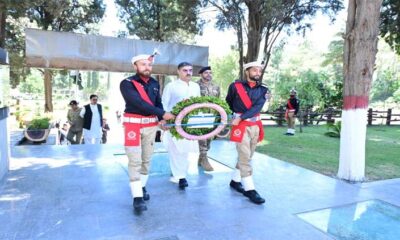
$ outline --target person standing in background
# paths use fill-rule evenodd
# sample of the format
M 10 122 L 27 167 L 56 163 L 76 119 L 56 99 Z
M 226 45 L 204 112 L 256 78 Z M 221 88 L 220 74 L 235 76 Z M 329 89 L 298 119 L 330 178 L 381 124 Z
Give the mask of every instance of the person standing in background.
M 288 128 L 286 133 L 284 134 L 290 136 L 296 135 L 295 134 L 295 122 L 297 114 L 299 110 L 300 102 L 297 98 L 296 95 L 297 95 L 297 91 L 295 89 L 291 89 L 290 93 L 290 97 L 287 102 L 286 107 L 286 112 L 285 116 L 288 124 Z
M 107 132 L 110 131 L 110 128 L 107 122 L 107 119 L 105 118 L 103 118 L 102 133 L 102 144 L 105 144 L 107 141 Z
M 220 96 L 220 88 L 212 82 L 212 71 L 210 66 L 207 66 L 200 69 L 199 74 L 201 78 L 197 83 L 199 84 L 200 88 L 201 96 L 210 96 L 219 98 Z M 208 140 L 200 140 L 198 141 L 199 145 L 199 149 L 200 153 L 198 161 L 198 165 L 202 167 L 206 171 L 212 171 L 214 170 L 210 163 L 209 164 L 207 153 L 210 148 L 211 139 L 206 139 Z
M 78 106 L 78 102 L 76 100 L 72 100 L 69 104 L 70 108 L 68 111 L 67 116 L 68 122 L 70 126 L 70 127 L 67 134 L 67 140 L 72 144 L 80 144 L 81 142 L 82 135 L 83 129 L 83 119 L 80 115 L 80 113 L 82 109 Z
M 98 104 L 98 96 L 93 93 L 90 97 L 90 104 L 85 105 L 81 110 L 80 115 L 83 119 L 83 128 L 84 144 L 100 144 L 102 135 L 102 120 L 103 116 L 102 111 L 102 105 Z

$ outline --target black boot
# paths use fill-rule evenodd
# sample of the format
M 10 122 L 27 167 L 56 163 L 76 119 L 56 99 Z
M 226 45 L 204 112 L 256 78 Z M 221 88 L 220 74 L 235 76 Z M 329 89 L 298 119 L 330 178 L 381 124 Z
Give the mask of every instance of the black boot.
M 135 197 L 133 200 L 133 206 L 135 211 L 139 212 L 147 210 L 147 207 L 142 197 Z
M 262 198 L 256 191 L 257 190 L 251 190 L 247 191 L 244 191 L 244 196 L 248 197 L 252 202 L 257 204 L 261 204 L 265 202 L 265 199 Z
M 143 200 L 147 201 L 150 200 L 150 196 L 147 192 L 146 188 L 144 187 L 142 187 L 143 195 Z
M 187 187 L 188 187 L 188 183 L 186 179 L 184 178 L 180 179 L 179 180 L 179 187 L 182 191 L 183 190 Z
M 231 180 L 230 184 L 229 184 L 231 188 L 232 188 L 238 192 L 240 193 L 244 193 L 244 190 L 242 185 L 241 182 L 238 182 Z

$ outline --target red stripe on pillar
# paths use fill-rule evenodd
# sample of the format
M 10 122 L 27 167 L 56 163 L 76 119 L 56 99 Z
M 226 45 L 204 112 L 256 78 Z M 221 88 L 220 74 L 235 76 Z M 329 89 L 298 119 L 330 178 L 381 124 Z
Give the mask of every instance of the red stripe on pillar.
M 369 97 L 367 96 L 344 96 L 344 100 L 343 107 L 344 110 L 355 109 L 364 109 L 368 107 Z

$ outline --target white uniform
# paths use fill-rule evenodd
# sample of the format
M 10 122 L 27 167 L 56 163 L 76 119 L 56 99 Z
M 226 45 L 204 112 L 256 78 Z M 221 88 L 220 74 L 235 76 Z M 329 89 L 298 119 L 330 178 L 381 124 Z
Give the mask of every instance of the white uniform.
M 102 127 L 100 124 L 101 120 L 100 119 L 100 112 L 99 114 L 97 103 L 96 105 L 90 104 L 90 107 L 92 112 L 92 116 L 90 130 L 83 128 L 84 143 L 87 144 L 99 144 L 101 143 L 102 133 Z M 81 118 L 82 117 L 83 119 L 85 114 L 86 110 L 84 107 L 83 107 L 80 113 Z
M 194 141 L 190 140 L 182 139 L 179 140 L 173 137 L 169 131 L 165 131 L 163 138 L 163 141 L 168 151 L 170 161 L 170 165 L 173 176 L 173 181 L 177 182 L 179 179 L 186 178 L 189 168 L 189 162 L 195 162 L 194 168 L 197 170 L 198 146 L 198 141 Z M 200 96 L 200 88 L 198 84 L 194 82 L 190 81 L 188 83 L 182 80 L 178 79 L 174 81 L 167 84 L 164 90 L 162 97 L 162 101 L 164 108 L 169 113 L 175 105 L 179 102 L 185 99 L 195 96 Z

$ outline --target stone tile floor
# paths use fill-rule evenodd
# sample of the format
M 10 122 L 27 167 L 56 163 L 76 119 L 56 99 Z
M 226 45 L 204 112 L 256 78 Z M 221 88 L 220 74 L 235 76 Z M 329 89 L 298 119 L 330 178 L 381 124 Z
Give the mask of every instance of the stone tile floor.
M 46 145 L 36 146 L 12 146 L 11 151 L 12 157 L 10 171 L 0 183 L 0 239 L 121 239 L 165 240 L 170 239 L 286 239 L 307 240 L 335 239 L 330 235 L 326 234 L 299 218 L 296 214 L 369 200 L 378 199 L 400 207 L 400 179 L 362 184 L 351 184 L 325 176 L 261 154 L 255 153 L 253 164 L 256 187 L 260 194 L 266 198 L 265 205 L 255 205 L 239 194 L 229 189 L 230 168 L 234 166 L 236 157 L 235 146 L 227 141 L 214 141 L 209 155 L 218 171 L 211 173 L 200 171 L 194 166 L 188 179 L 189 185 L 186 191 L 180 191 L 175 184 L 169 181 L 170 175 L 167 155 L 162 145 L 158 145 L 153 160 L 148 188 L 151 198 L 147 205 L 149 210 L 140 215 L 135 215 L 132 210 L 132 202 L 129 190 L 126 161 L 122 155 L 124 151 L 122 145 L 79 145 L 57 146 Z

